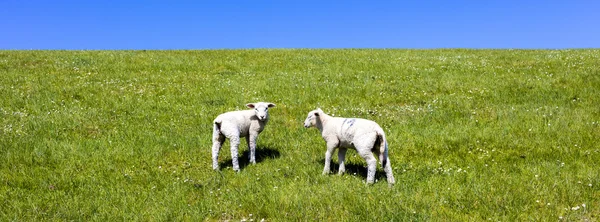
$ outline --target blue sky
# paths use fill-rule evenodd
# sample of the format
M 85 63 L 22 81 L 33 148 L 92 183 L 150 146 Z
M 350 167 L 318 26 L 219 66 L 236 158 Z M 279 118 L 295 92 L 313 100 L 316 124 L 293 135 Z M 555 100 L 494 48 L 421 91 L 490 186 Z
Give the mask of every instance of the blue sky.
M 600 48 L 600 1 L 595 0 L 583 1 L 519 1 L 515 0 L 493 1 L 312 1 L 114 1 L 45 1 L 1 0 L 0 5 L 0 49 L 190 49 L 285 48 L 544 48 Z

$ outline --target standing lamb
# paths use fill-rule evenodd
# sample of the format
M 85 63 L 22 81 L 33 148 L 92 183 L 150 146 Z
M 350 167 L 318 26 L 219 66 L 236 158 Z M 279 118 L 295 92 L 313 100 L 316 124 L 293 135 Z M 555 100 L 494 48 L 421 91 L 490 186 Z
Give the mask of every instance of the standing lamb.
M 245 136 L 250 152 L 250 163 L 255 164 L 255 152 L 257 137 L 263 130 L 269 119 L 268 108 L 275 107 L 275 104 L 263 102 L 245 104 L 247 107 L 255 110 L 233 111 L 221 114 L 213 121 L 213 138 L 212 155 L 213 169 L 218 171 L 218 153 L 226 137 L 230 139 L 233 170 L 239 172 L 238 153 L 238 147 L 240 143 L 240 138 Z
M 367 178 L 367 183 L 371 185 L 374 181 L 377 163 L 373 154 L 377 155 L 385 171 L 388 183 L 391 185 L 395 183 L 390 161 L 388 155 L 388 146 L 384 132 L 378 124 L 370 120 L 355 118 L 347 118 L 333 117 L 324 113 L 320 108 L 315 110 L 310 111 L 304 123 L 304 127 L 308 128 L 313 126 L 319 129 L 323 138 L 326 142 L 327 146 L 327 150 L 325 154 L 325 164 L 323 172 L 324 175 L 330 173 L 330 167 L 331 157 L 335 149 L 338 148 L 339 174 L 344 173 L 345 169 L 344 161 L 347 148 L 351 148 L 356 149 L 360 156 L 366 160 L 368 169 Z

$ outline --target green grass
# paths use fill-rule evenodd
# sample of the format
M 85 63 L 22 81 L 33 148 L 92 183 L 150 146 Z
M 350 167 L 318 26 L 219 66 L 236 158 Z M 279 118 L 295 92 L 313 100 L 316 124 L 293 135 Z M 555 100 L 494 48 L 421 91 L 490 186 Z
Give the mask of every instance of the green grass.
M 151 51 L 0 51 L 0 221 L 74 220 L 95 221 L 131 220 L 154 221 L 177 220 L 213 220 L 390 221 L 422 220 L 447 221 L 557 221 L 599 220 L 600 210 L 600 65 L 600 50 L 471 50 L 455 49 L 433 50 L 259 50 Z M 348 152 L 347 174 L 322 176 L 325 145 L 316 129 L 303 129 L 303 122 L 307 112 L 318 107 L 335 116 L 368 118 L 377 121 L 386 131 L 390 146 L 390 157 L 398 184 L 389 189 L 382 169 L 378 165 L 377 182 L 371 186 L 365 185 L 366 163 L 352 151 Z M 246 143 L 241 143 L 242 171 L 238 175 L 232 171 L 228 141 L 220 154 L 221 172 L 211 170 L 211 122 L 219 113 L 246 108 L 244 104 L 256 101 L 274 102 L 278 106 L 270 110 L 271 120 L 259 138 L 256 165 L 248 165 Z M 334 153 L 334 174 L 338 157 Z

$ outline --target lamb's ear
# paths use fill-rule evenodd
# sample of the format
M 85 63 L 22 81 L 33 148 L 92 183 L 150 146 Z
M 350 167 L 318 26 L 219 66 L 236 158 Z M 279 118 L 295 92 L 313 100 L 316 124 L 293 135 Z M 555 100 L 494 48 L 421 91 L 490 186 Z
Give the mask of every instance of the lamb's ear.
M 249 103 L 245 105 L 249 108 L 255 108 L 255 104 L 251 103 Z
M 314 114 L 314 116 L 319 116 L 319 112 L 317 111 L 315 111 Z
M 268 107 L 270 108 L 275 107 L 275 104 L 271 103 L 268 103 Z
M 321 113 L 325 113 L 319 108 L 317 108 L 315 113 L 320 114 Z

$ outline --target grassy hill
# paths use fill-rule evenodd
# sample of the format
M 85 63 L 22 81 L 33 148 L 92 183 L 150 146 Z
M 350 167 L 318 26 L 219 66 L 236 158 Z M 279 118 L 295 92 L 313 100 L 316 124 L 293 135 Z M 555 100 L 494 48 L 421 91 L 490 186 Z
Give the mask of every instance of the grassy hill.
M 125 220 L 161 221 L 168 220 L 279 220 L 374 221 L 438 220 L 460 221 L 499 220 L 504 221 L 527 220 L 600 220 L 600 50 L 376 50 L 362 49 L 316 50 L 249 50 L 161 51 L 0 51 L 0 220 L 91 220 L 102 221 Z M 347 153 L 347 174 L 335 176 L 337 155 L 333 159 L 333 175 L 323 176 L 325 144 L 316 129 L 304 129 L 302 124 L 307 112 L 318 107 L 331 115 L 372 119 L 385 129 L 390 146 L 390 156 L 397 184 L 389 189 L 382 168 L 378 165 L 377 182 L 371 186 L 365 185 L 366 163 L 352 150 Z M 244 109 L 244 104 L 257 101 L 273 102 L 278 106 L 270 110 L 271 120 L 258 140 L 257 165 L 249 165 L 245 140 L 240 147 L 242 170 L 238 175 L 232 171 L 229 144 L 225 144 L 220 154 L 221 172 L 211 170 L 211 122 L 221 112 Z

